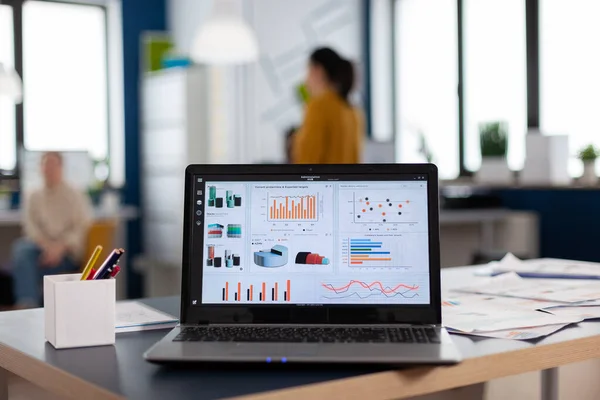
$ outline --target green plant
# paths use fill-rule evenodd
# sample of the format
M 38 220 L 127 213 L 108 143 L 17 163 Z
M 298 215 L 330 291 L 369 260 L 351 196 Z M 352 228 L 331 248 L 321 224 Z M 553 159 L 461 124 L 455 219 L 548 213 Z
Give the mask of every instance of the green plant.
M 296 87 L 296 94 L 299 100 L 303 105 L 307 103 L 309 99 L 309 93 L 306 84 L 302 83 L 297 86 Z
M 600 149 L 599 149 L 594 146 L 590 144 L 579 151 L 578 157 L 581 161 L 585 163 L 588 162 L 595 162 L 595 161 L 599 156 L 600 158 Z
M 483 123 L 479 124 L 481 156 L 484 157 L 506 157 L 508 145 L 508 140 L 507 127 L 506 123 L 498 121 Z
M 419 150 L 421 154 L 425 157 L 428 163 L 432 163 L 433 161 L 433 154 L 427 142 L 425 134 L 421 131 L 419 131 L 420 144 L 420 148 Z

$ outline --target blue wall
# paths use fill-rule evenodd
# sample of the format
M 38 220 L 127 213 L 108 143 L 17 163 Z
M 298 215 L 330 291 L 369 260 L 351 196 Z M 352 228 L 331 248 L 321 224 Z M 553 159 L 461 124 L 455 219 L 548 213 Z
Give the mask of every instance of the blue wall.
M 501 191 L 501 195 L 506 206 L 513 209 L 534 211 L 538 213 L 540 220 L 540 253 L 542 257 L 551 257 L 600 262 L 600 190 L 572 189 L 559 190 L 511 189 Z
M 141 34 L 145 31 L 161 31 L 166 29 L 166 0 L 122 0 L 122 15 L 124 79 L 125 135 L 125 175 L 126 181 L 123 194 L 125 203 L 141 207 L 140 178 L 140 94 L 140 62 Z M 141 297 L 143 286 L 141 276 L 133 271 L 133 258 L 143 251 L 142 244 L 143 234 L 140 221 L 130 222 L 128 227 L 127 248 L 128 252 L 127 293 L 129 297 Z

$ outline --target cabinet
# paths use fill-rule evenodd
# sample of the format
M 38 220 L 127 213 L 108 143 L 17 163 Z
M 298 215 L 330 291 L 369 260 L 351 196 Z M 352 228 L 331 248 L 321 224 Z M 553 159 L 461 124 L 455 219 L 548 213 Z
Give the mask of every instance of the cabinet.
M 139 263 L 159 264 L 180 267 L 182 250 L 184 202 L 184 171 L 189 164 L 216 162 L 211 157 L 211 140 L 209 119 L 210 111 L 207 71 L 204 67 L 193 67 L 186 69 L 175 68 L 146 74 L 143 78 L 141 97 L 142 101 L 141 171 L 144 250 L 144 261 Z

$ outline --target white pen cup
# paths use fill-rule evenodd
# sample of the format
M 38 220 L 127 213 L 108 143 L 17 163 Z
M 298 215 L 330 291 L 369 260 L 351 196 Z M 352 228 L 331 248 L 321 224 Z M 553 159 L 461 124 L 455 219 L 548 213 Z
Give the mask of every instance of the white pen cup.
M 57 349 L 106 345 L 115 344 L 115 279 L 109 279 L 80 281 L 81 274 L 66 274 L 44 276 L 45 339 Z

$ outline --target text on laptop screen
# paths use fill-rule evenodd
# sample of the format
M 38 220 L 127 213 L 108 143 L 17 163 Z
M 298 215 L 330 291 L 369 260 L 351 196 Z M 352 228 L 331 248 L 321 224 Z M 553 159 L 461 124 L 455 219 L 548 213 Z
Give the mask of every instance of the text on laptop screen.
M 207 177 L 196 177 L 193 232 L 192 279 L 192 304 L 311 305 L 430 304 L 427 182 L 425 176 L 409 177 L 404 180 L 321 180 L 283 179 L 276 180 L 211 180 Z M 194 289 L 194 276 L 201 273 L 201 283 Z

